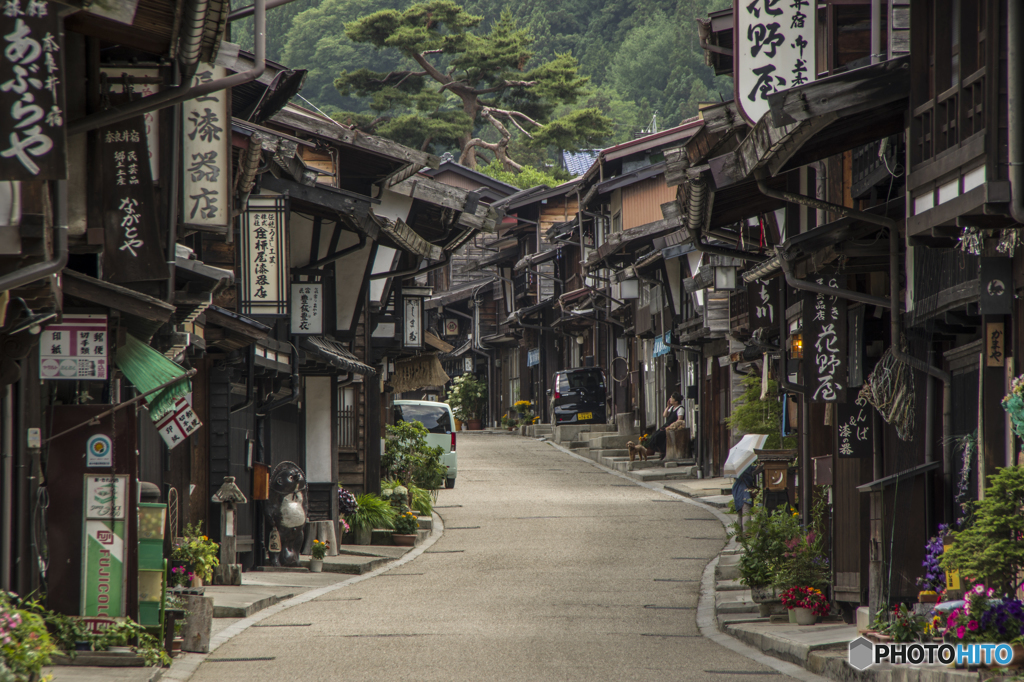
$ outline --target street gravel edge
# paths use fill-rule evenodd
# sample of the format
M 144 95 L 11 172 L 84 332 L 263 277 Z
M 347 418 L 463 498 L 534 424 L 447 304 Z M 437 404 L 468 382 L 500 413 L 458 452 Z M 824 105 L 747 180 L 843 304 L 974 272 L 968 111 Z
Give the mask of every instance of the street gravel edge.
M 184 653 L 174 660 L 170 668 L 164 670 L 161 680 L 170 680 L 176 682 L 187 682 L 203 662 L 221 646 L 253 625 L 262 621 L 287 609 L 374 577 L 412 561 L 429 548 L 442 536 L 444 528 L 443 520 L 435 511 L 432 515 L 432 528 L 431 533 L 424 542 L 397 560 L 365 574 L 355 576 L 338 583 L 305 592 L 234 623 L 211 637 L 209 654 L 190 653 Z

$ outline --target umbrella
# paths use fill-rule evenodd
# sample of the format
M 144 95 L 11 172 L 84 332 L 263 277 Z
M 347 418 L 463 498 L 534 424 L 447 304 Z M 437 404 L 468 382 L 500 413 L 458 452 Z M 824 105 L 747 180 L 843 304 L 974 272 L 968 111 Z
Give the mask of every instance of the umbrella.
M 727 477 L 737 477 L 758 458 L 754 449 L 762 449 L 768 436 L 764 434 L 749 434 L 742 437 L 736 445 L 730 449 L 729 455 L 723 467 L 723 475 Z

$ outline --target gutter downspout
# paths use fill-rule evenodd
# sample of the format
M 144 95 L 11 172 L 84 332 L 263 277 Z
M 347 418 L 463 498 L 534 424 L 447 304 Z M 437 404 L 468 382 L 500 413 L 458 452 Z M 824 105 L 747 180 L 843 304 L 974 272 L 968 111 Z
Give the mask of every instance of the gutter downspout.
M 291 375 L 292 383 L 292 392 L 290 396 L 273 401 L 257 408 L 256 415 L 261 418 L 265 418 L 271 412 L 283 406 L 297 402 L 300 395 L 300 388 L 299 363 L 298 350 L 292 345 L 293 350 L 292 355 L 292 371 Z
M 68 259 L 68 213 L 67 180 L 57 180 L 55 187 L 55 210 L 56 220 L 53 227 L 54 235 L 54 253 L 52 258 L 39 263 L 32 264 L 0 277 L 0 292 L 7 291 L 30 283 L 53 274 L 59 273 L 66 266 Z
M 174 304 L 176 285 L 176 253 L 177 225 L 179 217 L 180 162 L 181 156 L 181 133 L 182 111 L 181 104 L 174 106 L 172 113 L 172 146 L 171 173 L 169 190 L 170 198 L 170 215 L 168 231 L 167 263 L 169 272 L 167 288 L 167 302 Z M 180 85 L 181 77 L 181 71 L 176 63 L 173 70 L 175 86 Z M 232 227 L 228 226 L 229 235 Z
M 1010 212 L 1013 219 L 1018 223 L 1024 224 L 1024 120 L 1021 115 L 1024 104 L 1024 68 L 1021 63 L 1024 58 L 1024 51 L 1020 46 L 1024 9 L 1020 2 L 1011 0 L 1007 5 L 1007 51 L 1008 153 L 1008 173 L 1011 191 Z
M 364 249 L 367 239 L 364 233 L 358 232 L 359 243 L 345 248 L 329 255 L 305 266 L 300 269 L 319 269 L 326 265 L 339 260 L 349 254 Z
M 69 123 L 67 130 L 68 138 L 77 135 L 125 120 L 132 117 L 159 110 L 203 95 L 248 83 L 258 78 L 264 73 L 266 65 L 266 8 L 267 0 L 255 0 L 255 25 L 254 29 L 255 47 L 254 68 L 222 78 L 193 86 L 191 75 L 187 78 L 185 83 L 156 94 L 141 98 L 124 106 L 90 114 Z
M 703 227 L 705 219 L 708 188 L 702 176 L 688 179 L 691 195 L 687 208 L 686 225 L 688 229 L 694 236 L 694 245 L 697 250 L 706 253 L 728 257 L 732 257 L 759 263 L 765 261 L 765 257 L 743 251 L 709 245 L 703 242 Z

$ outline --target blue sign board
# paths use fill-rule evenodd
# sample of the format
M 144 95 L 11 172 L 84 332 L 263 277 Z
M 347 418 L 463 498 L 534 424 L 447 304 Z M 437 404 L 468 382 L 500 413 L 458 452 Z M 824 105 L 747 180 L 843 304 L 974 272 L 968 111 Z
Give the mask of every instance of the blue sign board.
M 658 357 L 668 354 L 671 350 L 669 345 L 671 342 L 671 332 L 667 332 L 661 337 L 655 338 L 653 356 Z
M 539 348 L 537 349 L 532 349 L 528 350 L 527 366 L 529 367 L 538 366 L 540 357 Z

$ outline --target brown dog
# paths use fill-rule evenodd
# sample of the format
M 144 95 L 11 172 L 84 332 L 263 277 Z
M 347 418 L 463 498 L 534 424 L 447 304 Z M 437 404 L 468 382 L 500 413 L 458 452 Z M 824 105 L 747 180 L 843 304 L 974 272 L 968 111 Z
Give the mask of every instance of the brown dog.
M 631 441 L 627 442 L 627 447 L 629 454 L 629 459 L 632 463 L 638 456 L 643 461 L 648 461 L 648 451 L 644 446 L 635 444 Z

